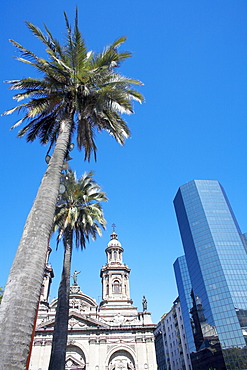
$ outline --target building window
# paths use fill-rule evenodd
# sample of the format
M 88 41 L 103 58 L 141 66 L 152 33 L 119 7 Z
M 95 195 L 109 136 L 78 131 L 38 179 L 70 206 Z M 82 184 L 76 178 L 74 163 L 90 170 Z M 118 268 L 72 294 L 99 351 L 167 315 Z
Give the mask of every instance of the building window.
M 114 293 L 121 293 L 121 285 L 119 281 L 118 280 L 114 280 L 113 285 L 113 290 L 112 288 L 113 292 Z

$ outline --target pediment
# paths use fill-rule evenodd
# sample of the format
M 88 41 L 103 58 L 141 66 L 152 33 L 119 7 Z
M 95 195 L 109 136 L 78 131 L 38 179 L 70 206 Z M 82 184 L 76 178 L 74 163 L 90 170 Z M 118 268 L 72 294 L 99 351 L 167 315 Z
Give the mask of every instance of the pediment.
M 103 328 L 109 328 L 109 325 L 91 317 L 87 315 L 84 315 L 74 311 L 70 311 L 69 316 L 68 324 L 69 328 L 78 329 Z M 43 322 L 37 326 L 37 330 L 44 328 L 49 329 L 54 328 L 55 321 L 55 317 L 53 319 Z
M 85 363 L 81 361 L 80 361 L 73 356 L 71 355 L 67 356 L 69 357 L 66 356 L 65 366 L 65 370 L 73 370 L 71 369 L 81 370 L 85 368 Z
M 69 305 L 70 309 L 79 311 L 81 313 L 90 312 L 88 311 L 96 310 L 98 305 L 94 299 L 83 293 L 78 289 L 72 289 L 75 288 L 80 288 L 78 287 L 71 287 L 69 299 Z M 50 306 L 51 310 L 56 309 L 58 300 L 57 298 L 51 302 Z

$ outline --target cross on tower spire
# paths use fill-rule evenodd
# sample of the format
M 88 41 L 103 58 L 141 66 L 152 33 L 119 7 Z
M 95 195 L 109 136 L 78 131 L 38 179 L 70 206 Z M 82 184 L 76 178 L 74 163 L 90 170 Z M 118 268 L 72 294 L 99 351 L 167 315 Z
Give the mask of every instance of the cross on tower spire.
M 116 225 L 114 223 L 112 224 L 113 232 L 115 232 Z

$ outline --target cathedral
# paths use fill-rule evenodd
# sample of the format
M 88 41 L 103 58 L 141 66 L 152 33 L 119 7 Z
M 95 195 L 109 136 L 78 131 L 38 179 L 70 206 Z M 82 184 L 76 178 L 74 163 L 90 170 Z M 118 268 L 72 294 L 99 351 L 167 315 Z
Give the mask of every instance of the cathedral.
M 94 299 L 83 293 L 77 283 L 77 271 L 73 273 L 74 282 L 70 289 L 70 306 L 65 370 L 143 370 L 147 369 L 152 370 L 157 369 L 153 332 L 156 327 L 151 321 L 151 313 L 147 311 L 146 300 L 143 296 L 143 312 L 138 312 L 131 299 L 129 281 L 130 270 L 123 260 L 123 249 L 116 233 L 114 231 L 106 249 L 106 263 L 102 268 L 100 274 L 102 285 L 102 300 L 98 306 Z M 30 363 L 30 370 L 48 370 L 57 301 L 55 298 L 49 305 L 48 300 L 49 290 L 53 274 L 52 267 L 48 263 L 45 271 L 43 284 Z

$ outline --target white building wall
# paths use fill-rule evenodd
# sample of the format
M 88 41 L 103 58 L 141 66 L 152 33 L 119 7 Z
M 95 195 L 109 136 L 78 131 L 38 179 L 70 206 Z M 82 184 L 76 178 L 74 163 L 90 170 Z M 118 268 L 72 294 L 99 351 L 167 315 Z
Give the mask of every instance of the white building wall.
M 169 312 L 163 315 L 161 320 L 159 324 L 159 330 L 162 335 L 164 346 L 164 350 L 166 358 L 167 369 L 170 370 L 184 370 L 182 369 L 190 370 L 192 369 L 185 333 L 183 319 L 182 317 L 179 299 L 177 299 Z
M 114 232 L 106 250 L 108 263 L 101 268 L 103 299 L 98 307 L 95 300 L 81 292 L 79 286 L 75 285 L 70 288 L 70 298 L 69 302 L 70 308 L 66 357 L 66 370 L 111 370 L 115 369 L 128 370 L 157 370 L 153 331 L 156 327 L 152 322 L 150 313 L 143 308 L 143 312 L 138 312 L 130 297 L 129 282 L 129 276 L 130 270 L 126 264 L 122 262 L 122 255 L 123 249 Z M 46 299 L 40 304 L 34 341 L 29 370 L 48 370 L 54 326 L 57 298 L 49 304 Z M 119 288 L 115 286 L 113 290 L 114 279 L 119 280 Z
M 156 363 L 154 345 L 154 340 L 149 333 L 133 335 L 130 333 L 123 333 L 119 334 L 107 335 L 103 334 L 99 335 L 95 334 L 87 336 L 77 335 L 70 335 L 68 339 L 68 346 L 76 347 L 81 349 L 85 356 L 85 369 L 88 370 L 110 370 L 109 361 L 113 354 L 119 351 L 124 351 L 128 353 L 133 357 L 136 370 L 148 369 L 151 370 L 156 370 Z M 31 362 L 30 363 L 30 370 L 47 370 L 49 365 L 49 361 L 51 349 L 51 340 L 48 339 L 41 341 L 33 346 Z

